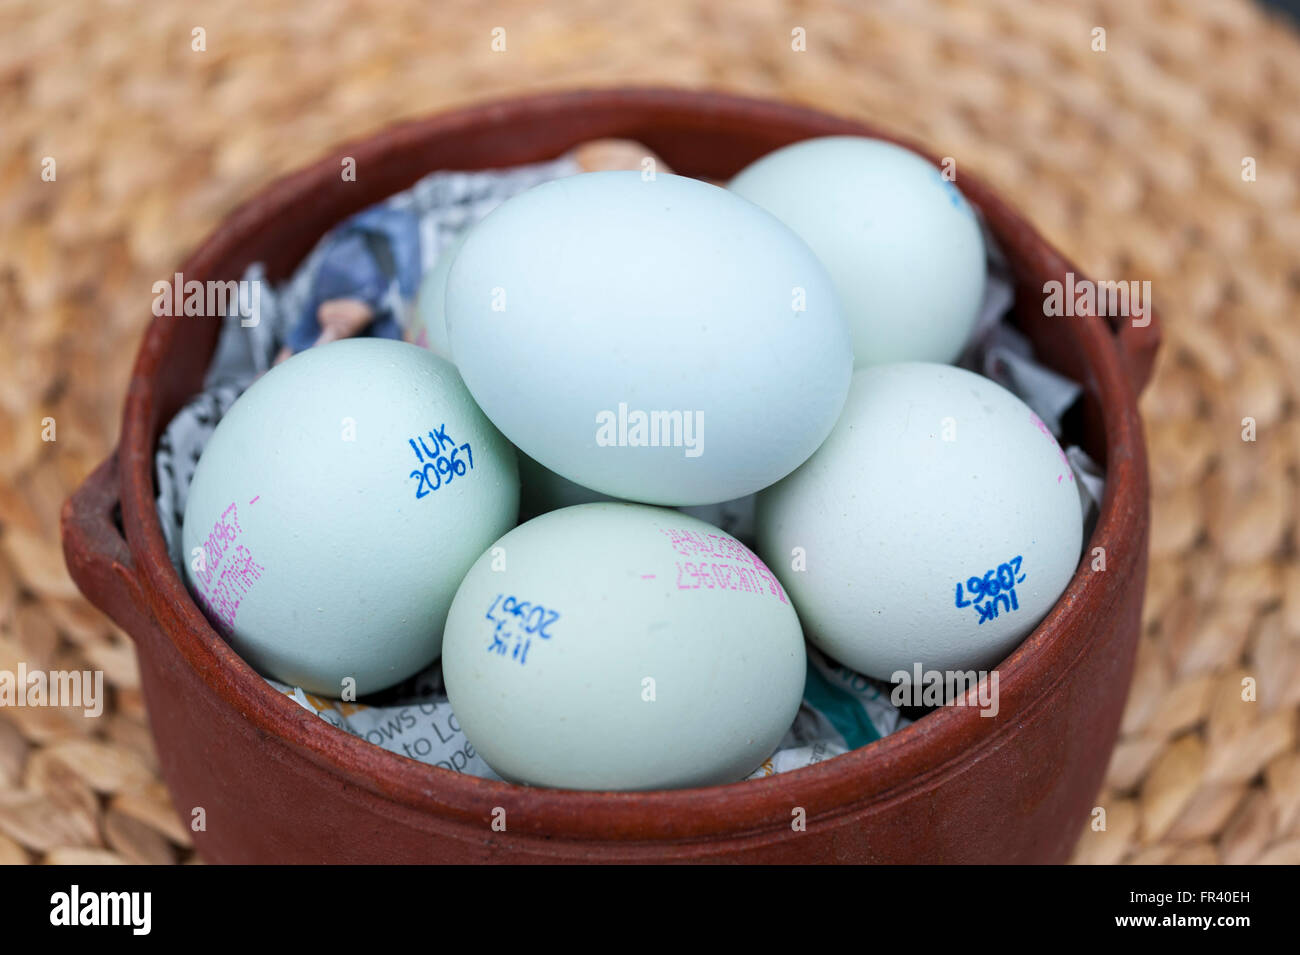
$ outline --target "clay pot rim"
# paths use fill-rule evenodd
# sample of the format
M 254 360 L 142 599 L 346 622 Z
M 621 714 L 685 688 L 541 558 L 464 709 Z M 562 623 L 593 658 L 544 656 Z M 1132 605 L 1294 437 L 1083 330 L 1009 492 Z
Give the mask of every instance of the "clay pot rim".
M 973 707 L 945 707 L 872 744 L 811 766 L 762 779 L 694 789 L 623 793 L 532 788 L 471 777 L 402 757 L 338 730 L 270 686 L 210 627 L 170 562 L 155 509 L 153 457 L 158 394 L 152 385 L 172 335 L 183 333 L 184 322 L 154 318 L 143 338 L 127 397 L 118 462 L 123 521 L 140 598 L 183 657 L 225 702 L 237 708 L 265 737 L 267 745 L 293 748 L 347 783 L 408 808 L 462 821 L 479 833 L 495 807 L 507 808 L 509 832 L 563 838 L 679 842 L 708 836 L 763 840 L 763 833 L 789 825 L 793 807 L 804 807 L 808 817 L 845 814 L 864 802 L 894 799 L 918 788 L 931 788 L 957 763 L 977 758 L 1016 726 L 1011 718 L 990 729 Z M 598 106 L 645 110 L 670 108 L 710 117 L 835 121 L 848 133 L 871 135 L 903 144 L 933 159 L 929 152 L 884 130 L 803 107 L 723 93 L 663 88 L 612 88 L 536 95 L 470 106 L 396 126 L 342 146 L 307 168 L 274 181 L 230 214 L 180 269 L 187 275 L 202 273 L 187 264 L 230 257 L 240 234 L 273 220 L 277 212 L 308 198 L 319 183 L 338 176 L 340 156 L 354 156 L 359 166 L 377 163 L 436 128 L 445 131 L 516 121 L 536 121 L 547 113 Z M 1071 318 L 1103 408 L 1109 474 L 1100 515 L 1084 554 L 1099 546 L 1118 556 L 1119 529 L 1146 508 L 1146 465 L 1135 395 L 1114 336 L 1101 318 Z M 1062 597 L 1031 635 L 999 667 L 1001 709 L 1024 717 L 1044 704 L 1086 647 L 1086 614 L 1115 605 L 1124 571 L 1138 560 L 1112 559 L 1110 573 L 1093 575 L 1083 559 Z M 1078 271 L 973 175 L 962 171 L 963 192 L 990 218 L 1006 223 L 999 235 L 1015 230 L 1018 247 L 1037 246 L 1054 255 L 1052 273 Z

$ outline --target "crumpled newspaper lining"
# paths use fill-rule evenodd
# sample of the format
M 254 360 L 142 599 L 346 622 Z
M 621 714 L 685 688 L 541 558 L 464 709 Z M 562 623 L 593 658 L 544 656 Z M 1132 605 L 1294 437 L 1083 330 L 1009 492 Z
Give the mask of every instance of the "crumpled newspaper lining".
M 238 307 L 230 307 L 204 387 L 169 423 L 156 452 L 157 508 L 171 559 L 183 580 L 180 528 L 189 484 L 206 441 L 236 398 L 271 366 L 275 353 L 290 339 L 310 293 L 313 274 L 333 234 L 325 235 L 288 281 L 271 285 L 259 264 L 250 265 L 244 280 L 262 282 L 258 324 L 244 327 Z M 402 684 L 358 703 L 326 699 L 268 678 L 266 682 L 337 728 L 400 755 L 467 775 L 500 780 L 459 728 L 445 691 L 439 662 Z M 779 748 L 748 777 L 759 778 L 808 766 L 863 746 L 911 723 L 890 700 L 890 687 L 843 667 L 809 645 L 804 701 Z M 1062 418 L 1082 393 L 1080 386 L 1036 362 L 1030 343 L 1005 320 L 1013 302 L 1013 286 L 1002 254 L 985 227 L 990 269 L 985 295 L 970 343 L 957 364 L 990 377 L 1022 398 L 1059 438 Z M 458 236 L 508 197 L 541 182 L 580 171 L 568 157 L 549 162 L 483 172 L 435 172 L 385 203 L 415 210 L 419 217 L 420 260 L 427 270 L 452 246 Z M 1081 447 L 1068 446 L 1065 453 L 1077 478 L 1087 541 L 1104 492 L 1104 475 Z M 716 522 L 741 539 L 752 538 L 753 497 L 716 506 Z M 408 302 L 404 313 L 409 320 L 414 307 Z

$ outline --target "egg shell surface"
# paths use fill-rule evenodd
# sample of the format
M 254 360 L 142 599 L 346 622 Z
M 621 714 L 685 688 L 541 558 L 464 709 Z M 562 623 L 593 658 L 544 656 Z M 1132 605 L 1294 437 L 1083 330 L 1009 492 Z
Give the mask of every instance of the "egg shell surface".
M 546 468 L 516 448 L 520 475 L 521 521 L 560 508 L 601 501 L 614 501 L 618 499 L 584 488 Z M 714 504 L 685 506 L 677 509 L 723 530 L 745 542 L 752 541 L 756 495 L 751 494 L 743 498 Z
M 922 157 L 895 144 L 863 137 L 839 136 L 805 140 L 769 153 L 741 171 L 728 185 L 731 190 L 770 211 L 802 237 L 823 262 L 833 279 L 852 332 L 856 366 L 902 361 L 951 362 L 957 358 L 970 335 L 983 298 L 987 267 L 983 236 L 974 211 L 953 181 Z
M 416 341 L 441 358 L 451 360 L 450 345 L 447 332 L 445 313 L 445 296 L 448 277 L 452 263 L 468 233 L 463 233 L 440 253 L 433 267 L 422 278 L 417 295 L 416 306 L 419 324 L 424 334 L 423 341 Z
M 588 503 L 618 500 L 608 495 L 583 487 L 545 467 L 516 448 L 520 480 L 521 514 L 530 518 L 557 509 Z
M 1062 593 L 1080 561 L 1083 517 L 1073 471 L 1050 431 L 1020 399 L 987 378 L 948 365 L 902 363 L 857 370 L 842 419 L 822 447 L 794 474 L 758 495 L 758 551 L 785 584 L 799 612 L 809 640 L 844 665 L 876 679 L 891 680 L 898 671 L 986 669 L 999 662 L 1035 628 Z
M 717 186 L 665 173 L 646 181 L 639 172 L 613 171 L 574 175 L 537 186 L 507 200 L 474 227 L 452 264 L 445 298 L 451 351 L 470 391 L 488 416 L 524 453 L 570 481 L 610 496 L 663 505 L 707 504 L 738 498 L 776 481 L 806 459 L 829 432 L 842 406 L 852 369 L 852 344 L 829 277 L 811 249 L 770 214 Z
M 348 677 L 359 695 L 381 689 L 412 675 L 438 658 L 446 612 L 463 575 L 483 549 L 515 523 L 519 487 L 514 451 L 473 402 L 452 365 L 411 344 L 365 337 L 316 346 L 271 369 L 235 402 L 209 439 L 190 486 L 182 531 L 188 586 L 215 626 L 255 670 L 322 696 L 340 697 Z
M 592 790 L 642 790 L 728 783 L 744 778 L 774 751 L 800 708 L 807 658 L 797 614 L 774 576 L 749 549 L 715 527 L 672 510 L 619 502 L 587 504 L 551 512 L 510 531 L 470 569 L 457 594 L 447 621 L 442 669 L 452 710 L 476 751 L 504 778 L 533 785 Z

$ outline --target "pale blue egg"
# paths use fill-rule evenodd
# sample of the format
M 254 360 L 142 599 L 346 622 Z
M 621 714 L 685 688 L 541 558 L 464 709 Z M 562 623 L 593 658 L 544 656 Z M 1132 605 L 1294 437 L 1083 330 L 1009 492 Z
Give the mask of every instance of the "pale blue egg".
M 952 179 L 920 156 L 897 145 L 869 138 L 844 136 L 804 140 L 768 154 L 741 171 L 729 184 L 730 190 L 772 212 L 808 243 L 830 272 L 852 331 L 856 366 L 903 361 L 954 362 L 968 340 L 982 301 L 987 269 L 983 236 L 975 213 Z M 960 170 L 952 165 L 948 170 L 960 183 Z

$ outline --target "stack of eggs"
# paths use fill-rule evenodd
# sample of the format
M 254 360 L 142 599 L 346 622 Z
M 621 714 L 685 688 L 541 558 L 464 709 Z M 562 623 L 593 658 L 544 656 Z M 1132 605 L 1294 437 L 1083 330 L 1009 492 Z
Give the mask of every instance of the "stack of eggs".
M 433 352 L 386 339 L 349 339 L 311 349 L 272 370 L 238 400 L 208 443 L 190 489 L 183 531 L 190 587 L 214 624 L 259 672 L 323 695 L 350 699 L 394 685 L 440 658 L 451 707 L 472 745 L 502 777 L 527 784 L 605 790 L 669 788 L 739 781 L 772 753 L 796 716 L 805 688 L 805 639 L 857 672 L 888 682 L 900 672 L 991 667 L 1031 631 L 1062 592 L 1080 557 L 1080 503 L 1059 445 L 1025 404 L 986 378 L 951 366 L 967 342 L 984 294 L 986 256 L 978 220 L 959 191 L 922 157 L 882 141 L 836 136 L 797 143 L 759 159 L 725 188 L 651 169 L 586 173 L 541 184 L 507 201 L 479 222 L 427 278 L 420 294 Z M 734 536 L 679 509 L 754 496 L 756 553 Z M 530 520 L 518 525 L 521 485 Z

